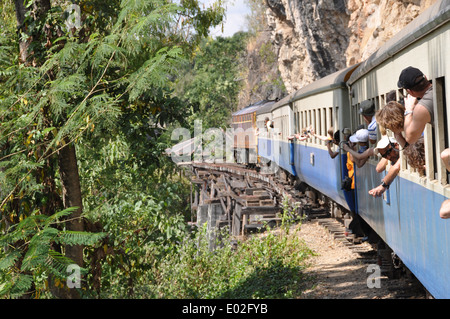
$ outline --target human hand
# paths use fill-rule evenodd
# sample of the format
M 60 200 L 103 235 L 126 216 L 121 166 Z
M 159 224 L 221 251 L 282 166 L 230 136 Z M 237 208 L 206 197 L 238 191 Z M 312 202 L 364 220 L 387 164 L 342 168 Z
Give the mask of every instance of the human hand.
M 409 94 L 404 98 L 405 110 L 408 111 L 413 111 L 415 106 L 417 102 L 417 98 Z
M 381 185 L 379 185 L 379 186 L 370 190 L 369 191 L 368 193 L 374 197 L 379 197 L 385 192 L 386 188 Z

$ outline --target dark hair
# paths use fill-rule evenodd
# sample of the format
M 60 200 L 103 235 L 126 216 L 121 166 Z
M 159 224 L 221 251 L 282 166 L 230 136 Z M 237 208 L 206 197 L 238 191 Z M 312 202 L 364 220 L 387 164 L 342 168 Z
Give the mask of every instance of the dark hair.
M 411 87 L 410 90 L 414 91 L 419 92 L 423 91 L 428 86 L 430 82 L 424 77 L 419 81 L 419 82 L 414 85 L 414 87 Z
M 395 101 L 396 99 L 396 90 L 392 90 L 386 94 L 386 103 L 387 103 L 391 101 Z
M 423 137 L 420 138 L 414 143 L 406 147 L 404 151 L 404 155 L 406 156 L 408 165 L 422 172 L 424 170 L 425 160 L 424 139 Z
M 334 134 L 334 135 L 333 137 L 337 144 L 338 143 L 340 142 L 340 132 L 338 129 Z

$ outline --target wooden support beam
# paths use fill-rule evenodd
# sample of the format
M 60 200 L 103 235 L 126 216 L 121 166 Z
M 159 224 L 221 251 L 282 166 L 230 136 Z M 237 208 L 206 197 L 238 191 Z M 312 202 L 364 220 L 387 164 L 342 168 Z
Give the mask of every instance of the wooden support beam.
M 244 214 L 251 215 L 255 214 L 256 215 L 260 215 L 275 214 L 282 211 L 282 207 L 266 206 L 250 206 L 248 207 L 244 207 L 241 209 L 241 213 Z

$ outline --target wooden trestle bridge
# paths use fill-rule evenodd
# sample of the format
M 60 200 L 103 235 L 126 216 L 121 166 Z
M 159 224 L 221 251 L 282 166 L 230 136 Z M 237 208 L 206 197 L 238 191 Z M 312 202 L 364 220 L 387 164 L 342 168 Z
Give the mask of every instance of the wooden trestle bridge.
M 264 174 L 240 164 L 220 164 L 200 162 L 187 162 L 177 164 L 181 167 L 189 168 L 191 182 L 196 186 L 191 193 L 191 206 L 193 218 L 193 223 L 200 227 L 206 223 L 209 230 L 222 228 L 227 225 L 231 236 L 241 236 L 255 230 L 263 229 L 267 226 L 274 227 L 281 223 L 283 216 L 290 218 L 313 218 L 330 216 L 328 204 L 317 199 L 314 193 L 307 190 L 301 191 L 294 187 L 285 174 Z

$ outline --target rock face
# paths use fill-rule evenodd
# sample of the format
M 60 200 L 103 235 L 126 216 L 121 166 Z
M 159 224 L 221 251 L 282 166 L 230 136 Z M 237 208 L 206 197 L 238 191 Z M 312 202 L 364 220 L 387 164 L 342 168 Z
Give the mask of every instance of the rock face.
M 284 86 L 283 90 L 271 90 L 272 96 L 279 94 L 283 95 L 293 92 L 314 81 L 334 72 L 364 60 L 395 34 L 437 0 L 265 0 L 267 8 L 266 12 L 267 24 L 265 30 L 255 42 L 264 45 L 271 44 L 271 49 L 277 57 L 275 62 L 277 71 L 272 70 L 274 77 L 277 72 Z M 254 102 L 265 95 L 253 86 L 257 82 L 255 74 L 267 75 L 267 68 L 261 72 L 257 69 L 260 64 L 248 62 L 248 74 L 254 77 L 247 83 L 252 89 L 247 89 L 243 97 L 243 101 L 247 99 Z M 258 45 L 248 50 L 248 61 L 254 59 L 255 52 L 259 52 Z
M 311 0 L 307 1 L 295 0 L 267 0 L 268 9 L 266 13 L 268 18 L 268 26 L 272 34 L 272 41 L 278 49 L 278 66 L 288 93 L 292 92 L 315 80 L 345 67 L 346 62 L 344 53 L 347 49 L 350 37 L 350 31 L 347 26 L 350 18 L 346 11 L 345 0 Z

